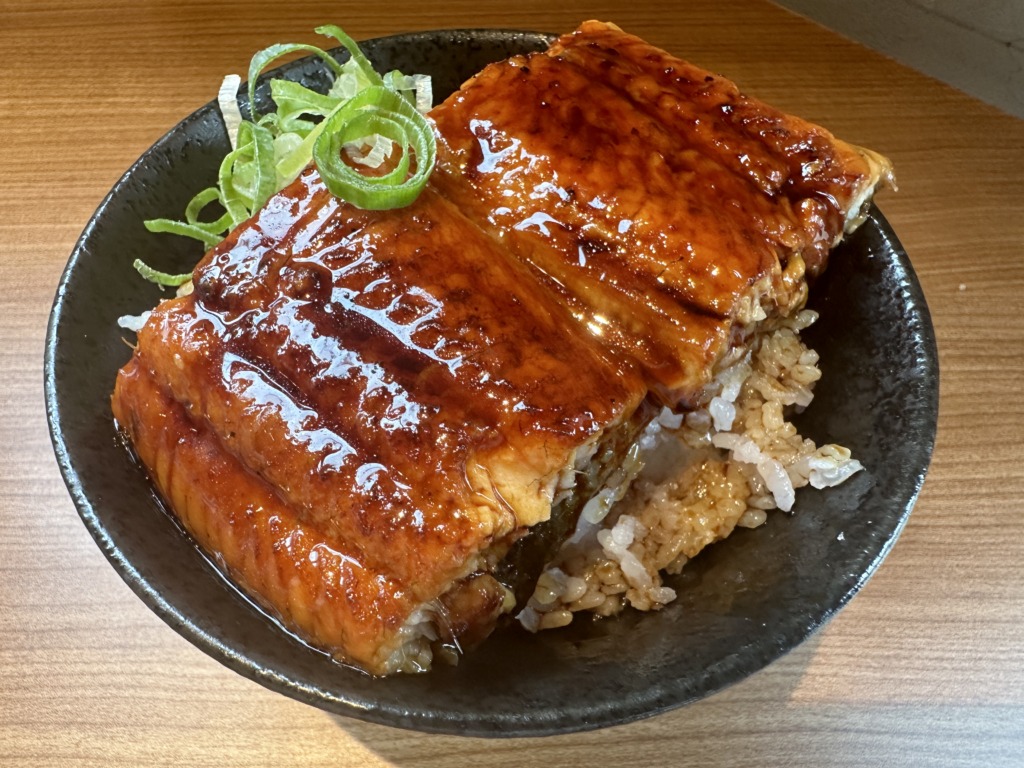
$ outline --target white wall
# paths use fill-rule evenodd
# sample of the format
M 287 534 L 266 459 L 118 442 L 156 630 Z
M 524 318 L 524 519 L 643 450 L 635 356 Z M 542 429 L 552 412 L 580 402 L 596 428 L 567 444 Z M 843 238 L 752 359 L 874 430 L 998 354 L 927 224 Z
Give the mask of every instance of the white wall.
M 779 4 L 916 69 L 952 85 L 1008 112 L 1024 119 L 1024 0 L 774 0 Z

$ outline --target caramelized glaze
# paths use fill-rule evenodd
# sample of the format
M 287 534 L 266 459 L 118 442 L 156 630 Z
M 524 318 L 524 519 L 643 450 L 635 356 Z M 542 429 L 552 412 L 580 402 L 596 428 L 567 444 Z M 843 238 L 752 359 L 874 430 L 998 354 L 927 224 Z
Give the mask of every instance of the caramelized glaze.
M 192 295 L 162 303 L 140 333 L 134 364 L 186 411 L 191 423 L 215 436 L 227 454 L 268 485 L 303 525 L 352 552 L 348 556 L 369 572 L 385 574 L 421 604 L 434 600 L 451 584 L 495 559 L 525 527 L 547 519 L 558 473 L 572 463 L 575 449 L 631 415 L 646 393 L 639 376 L 586 336 L 575 332 L 571 316 L 531 275 L 437 193 L 428 189 L 412 207 L 397 213 L 359 211 L 327 194 L 315 170 L 308 171 L 196 266 Z M 126 395 L 138 387 L 136 374 L 121 373 L 114 410 L 137 444 L 147 437 L 134 427 L 141 417 Z M 291 539 L 285 535 L 271 546 L 291 563 Z
M 373 670 L 382 668 L 395 646 L 396 633 L 421 601 L 406 584 L 379 569 L 368 566 L 364 552 L 352 542 L 341 541 L 318 527 L 309 525 L 272 487 L 225 450 L 215 431 L 191 417 L 135 358 L 119 374 L 113 403 L 120 425 L 125 428 L 158 489 L 187 529 L 263 606 L 315 644 L 328 649 L 345 649 L 343 658 Z
M 433 112 L 440 138 L 439 188 L 533 268 L 567 301 L 584 327 L 615 350 L 640 364 L 652 385 L 667 401 L 694 402 L 729 340 L 737 304 L 755 288 L 773 282 L 794 253 L 816 268 L 842 231 L 845 206 L 871 173 L 867 163 L 851 148 L 840 146 L 828 132 L 741 95 L 734 84 L 675 58 L 608 24 L 589 22 L 545 52 L 490 65 Z
M 112 407 L 162 494 L 201 546 L 225 566 L 242 587 L 308 640 L 374 673 L 403 669 L 402 653 L 423 620 L 440 616 L 437 637 L 446 643 L 480 639 L 509 604 L 498 562 L 518 540 L 509 567 L 537 571 L 536 555 L 553 549 L 572 527 L 572 516 L 538 529 L 536 553 L 521 546 L 526 530 L 549 519 L 555 494 L 577 487 L 557 508 L 576 511 L 603 476 L 593 470 L 625 448 L 650 417 L 649 391 L 670 403 L 695 402 L 736 333 L 738 307 L 802 288 L 801 259 L 820 266 L 864 177 L 855 154 L 825 132 L 744 97 L 732 86 L 606 25 L 588 23 L 545 53 L 491 65 L 435 111 L 440 158 L 433 182 L 412 206 L 398 211 L 364 212 L 333 198 L 310 168 L 199 262 L 191 295 L 161 303 L 140 332 L 134 358 L 118 375 Z

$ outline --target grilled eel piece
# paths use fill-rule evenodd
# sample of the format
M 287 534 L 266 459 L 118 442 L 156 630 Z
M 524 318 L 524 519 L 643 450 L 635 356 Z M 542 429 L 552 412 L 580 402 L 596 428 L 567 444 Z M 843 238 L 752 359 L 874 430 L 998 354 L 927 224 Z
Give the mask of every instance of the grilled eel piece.
M 485 69 L 433 112 L 439 136 L 439 165 L 431 184 L 412 207 L 392 212 L 363 212 L 332 197 L 311 168 L 199 262 L 191 295 L 161 303 L 140 332 L 134 356 L 117 378 L 112 409 L 161 493 L 200 545 L 217 559 L 242 588 L 308 641 L 374 674 L 425 669 L 437 644 L 471 644 L 528 594 L 541 567 L 573 527 L 581 506 L 602 484 L 661 402 L 684 407 L 701 402 L 708 382 L 768 314 L 789 312 L 806 297 L 805 270 L 814 273 L 889 170 L 885 160 L 837 141 L 826 132 L 741 95 L 733 84 L 679 61 L 610 25 L 589 22 L 542 54 L 518 57 Z
M 862 220 L 865 205 L 878 185 L 892 180 L 887 159 L 836 139 L 827 131 L 742 94 L 734 83 L 680 60 L 611 25 L 592 20 L 557 40 L 546 53 L 519 56 L 488 66 L 432 112 L 440 138 L 436 186 L 534 271 L 569 307 L 581 325 L 617 353 L 639 365 L 655 395 L 668 405 L 697 405 L 721 360 L 767 315 L 790 312 L 806 300 L 805 272 L 813 276 L 824 268 L 829 249 Z
M 240 585 L 309 641 L 375 674 L 428 667 L 431 642 L 465 643 L 483 635 L 513 602 L 509 588 L 488 575 L 519 536 L 550 517 L 553 503 L 566 505 L 602 443 L 636 433 L 650 413 L 640 377 L 575 328 L 564 308 L 521 266 L 432 189 L 403 212 L 362 212 L 332 197 L 312 168 L 203 259 L 194 272 L 193 294 L 161 303 L 140 332 L 135 354 L 116 380 L 113 410 L 165 499 L 204 549 L 215 554 Z

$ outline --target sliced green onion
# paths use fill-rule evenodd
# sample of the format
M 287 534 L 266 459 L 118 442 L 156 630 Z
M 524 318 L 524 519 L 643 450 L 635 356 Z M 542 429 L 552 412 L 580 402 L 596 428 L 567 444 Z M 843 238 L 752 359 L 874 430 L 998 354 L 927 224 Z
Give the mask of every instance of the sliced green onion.
M 415 98 L 414 102 L 417 110 L 422 114 L 426 114 L 432 109 L 433 101 L 432 80 L 429 75 L 415 74 L 410 77 L 414 80 Z
M 367 85 L 379 85 L 383 84 L 382 78 L 373 67 L 356 42 L 339 27 L 335 25 L 323 25 L 315 29 L 316 33 L 335 38 L 350 54 L 350 59 L 358 69 L 365 79 Z
M 217 245 L 224 238 L 219 234 L 213 234 L 201 226 L 168 219 L 145 220 L 144 225 L 148 231 L 155 233 L 162 233 L 175 234 L 199 240 L 211 248 Z
M 336 25 L 319 26 L 316 31 L 339 42 L 350 55 L 343 64 L 319 47 L 302 44 L 277 44 L 259 51 L 250 62 L 248 87 L 250 120 L 242 120 L 237 95 L 239 77 L 228 75 L 217 95 L 232 149 L 220 164 L 217 186 L 202 190 L 187 204 L 184 221 L 157 219 L 144 222 L 149 231 L 177 234 L 197 239 L 209 248 L 218 245 L 230 230 L 251 217 L 272 195 L 294 180 L 313 161 L 330 192 L 358 207 L 378 210 L 407 206 L 419 195 L 434 168 L 436 149 L 433 130 L 423 115 L 430 107 L 430 79 L 420 74 L 408 77 L 396 70 L 380 76 L 353 40 Z M 272 79 L 269 87 L 276 110 L 257 117 L 255 107 L 255 85 L 260 74 L 276 59 L 294 52 L 312 53 L 325 62 L 334 81 L 325 95 L 291 81 Z M 343 151 L 370 146 L 352 161 L 373 168 L 380 168 L 398 147 L 400 155 L 391 170 L 378 176 L 364 175 L 341 159 Z M 135 266 L 145 278 L 168 286 L 187 282 L 189 275 L 167 275 L 137 261 Z M 215 220 L 200 220 L 200 215 L 215 202 L 224 210 Z M 410 176 L 413 159 L 416 167 Z
M 339 100 L 328 95 L 320 94 L 298 83 L 281 79 L 273 79 L 271 83 L 271 95 L 278 108 L 278 115 L 283 113 L 290 117 L 305 114 L 311 115 L 326 116 L 338 106 Z
M 227 155 L 222 162 L 219 173 L 220 201 L 231 217 L 232 226 L 236 226 L 250 217 L 254 211 L 263 206 L 272 194 L 277 191 L 277 180 L 274 159 L 273 134 L 266 127 L 249 122 L 243 122 L 240 128 L 238 148 Z
M 231 148 L 235 149 L 237 145 L 237 139 L 239 127 L 243 119 L 237 101 L 237 93 L 242 79 L 236 74 L 229 74 L 224 78 L 218 92 L 218 103 L 225 126 Z
M 178 287 L 192 279 L 192 273 L 184 273 L 175 275 L 159 271 L 152 268 L 147 265 L 138 258 L 133 263 L 133 267 L 139 272 L 142 277 L 148 281 L 161 285 L 171 287 Z
M 305 136 L 301 142 L 292 152 L 278 160 L 276 167 L 277 178 L 283 180 L 282 187 L 294 180 L 309 164 L 312 159 L 313 148 L 317 140 L 323 131 L 330 116 L 318 124 Z
M 285 114 L 281 111 L 267 114 L 260 118 L 258 124 L 268 129 L 275 136 L 275 140 L 293 133 L 300 141 L 316 126 L 315 122 L 303 118 L 300 113 Z
M 375 133 L 372 137 L 366 137 L 361 143 L 345 145 L 345 150 L 352 162 L 374 169 L 378 168 L 392 155 L 394 148 L 394 142 L 387 138 Z
M 436 157 L 436 148 L 431 126 L 409 101 L 394 91 L 382 86 L 367 88 L 324 121 L 324 128 L 313 149 L 314 162 L 328 189 L 337 196 L 361 208 L 373 210 L 393 209 L 411 204 L 421 192 L 433 170 Z M 402 153 L 396 167 L 388 173 L 377 177 L 363 175 L 342 161 L 341 152 L 344 145 L 373 135 L 378 134 L 396 143 Z M 415 151 L 416 171 L 406 179 L 410 163 L 410 150 Z
M 219 235 L 227 230 L 230 226 L 231 221 L 229 213 L 225 213 L 219 218 L 211 222 L 204 222 L 199 220 L 199 214 L 211 203 L 220 201 L 220 191 L 215 187 L 210 187 L 197 194 L 188 204 L 185 211 L 186 223 L 208 232 L 212 235 Z
M 248 86 L 249 110 L 253 120 L 257 120 L 255 94 L 256 82 L 260 73 L 275 60 L 290 53 L 297 52 L 304 52 L 316 55 L 324 61 L 335 75 L 342 73 L 342 67 L 333 57 L 319 47 L 305 44 L 275 44 L 256 53 L 251 60 L 248 75 Z
M 360 74 L 354 63 L 350 60 L 345 66 L 345 70 L 341 75 L 337 76 L 327 93 L 328 97 L 337 99 L 340 103 L 351 98 L 364 88 L 371 84 Z

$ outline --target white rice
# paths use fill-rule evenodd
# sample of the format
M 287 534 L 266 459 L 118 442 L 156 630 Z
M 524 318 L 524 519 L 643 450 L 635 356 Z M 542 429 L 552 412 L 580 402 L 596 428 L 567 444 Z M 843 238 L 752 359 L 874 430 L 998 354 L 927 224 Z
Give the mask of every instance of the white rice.
M 529 603 L 517 618 L 530 631 L 565 626 L 578 611 L 612 616 L 628 605 L 641 610 L 659 609 L 676 598 L 675 592 L 662 584 L 662 572 L 676 573 L 705 546 L 729 535 L 737 526 L 751 528 L 764 524 L 769 510 L 792 511 L 799 487 L 825 488 L 839 484 L 863 468 L 843 446 L 816 444 L 800 435 L 786 416 L 811 404 L 813 384 L 820 378 L 817 354 L 802 343 L 798 333 L 816 320 L 816 314 L 806 310 L 780 322 L 776 328 L 754 340 L 748 353 L 736 356 L 711 385 L 707 407 L 684 415 L 665 409 L 645 430 L 622 467 L 583 509 L 577 529 L 542 576 Z

